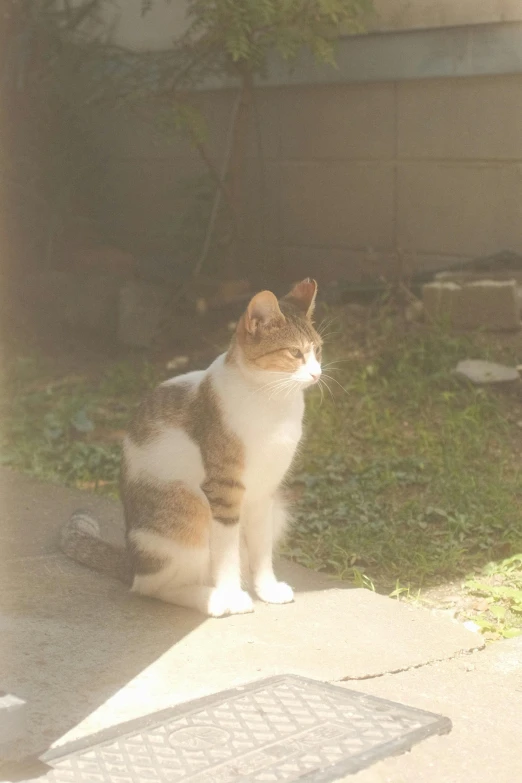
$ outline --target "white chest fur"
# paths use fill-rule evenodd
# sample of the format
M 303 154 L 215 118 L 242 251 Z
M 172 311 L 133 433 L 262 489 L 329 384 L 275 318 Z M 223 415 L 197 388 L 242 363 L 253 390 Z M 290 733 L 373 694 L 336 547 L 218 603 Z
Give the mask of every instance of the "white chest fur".
M 214 365 L 213 381 L 219 394 L 226 425 L 240 438 L 245 450 L 245 470 L 243 478 L 247 496 L 251 498 L 262 497 L 273 493 L 282 481 L 292 462 L 302 434 L 302 422 L 304 411 L 304 400 L 302 392 L 297 392 L 288 397 L 281 395 L 272 395 L 252 387 L 235 371 L 227 370 L 220 357 Z

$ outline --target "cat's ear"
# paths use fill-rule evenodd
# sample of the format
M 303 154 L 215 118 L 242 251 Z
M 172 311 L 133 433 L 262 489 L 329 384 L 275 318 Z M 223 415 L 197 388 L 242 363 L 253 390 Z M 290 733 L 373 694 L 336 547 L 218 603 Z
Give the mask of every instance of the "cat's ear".
M 276 296 L 271 292 L 267 290 L 255 295 L 250 302 L 245 313 L 245 328 L 252 335 L 256 333 L 260 326 L 265 326 L 277 321 L 284 323 L 285 319 L 280 309 Z
M 312 317 L 315 307 L 315 303 L 317 292 L 317 285 L 316 281 L 309 278 L 306 279 L 295 285 L 285 299 L 289 301 L 303 313 L 308 318 Z

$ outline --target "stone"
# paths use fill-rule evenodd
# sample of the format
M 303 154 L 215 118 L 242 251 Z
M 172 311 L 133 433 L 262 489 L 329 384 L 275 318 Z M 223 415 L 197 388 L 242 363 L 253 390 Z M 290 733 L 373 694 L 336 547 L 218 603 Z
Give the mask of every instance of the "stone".
M 104 273 L 85 273 L 77 274 L 71 273 L 73 279 L 70 284 L 71 295 L 66 303 L 64 311 L 64 321 L 71 326 L 101 333 L 112 338 L 116 337 L 118 302 L 119 291 L 121 284 L 121 279 L 116 275 Z
M 520 329 L 520 305 L 516 280 L 495 280 L 483 279 L 467 281 L 463 278 L 460 283 L 453 280 L 440 280 L 423 285 L 423 304 L 428 318 L 437 321 L 445 321 L 455 328 L 466 329 L 482 328 L 494 331 L 512 331 Z
M 516 368 L 506 366 L 487 361 L 467 359 L 459 362 L 454 372 L 459 376 L 468 380 L 477 385 L 511 382 L 519 380 L 519 374 Z
M 162 321 L 167 316 L 167 307 L 169 296 L 169 290 L 160 285 L 133 280 L 124 284 L 120 291 L 118 313 L 118 338 L 123 344 L 135 347 L 150 347 Z
M 459 285 L 488 281 L 507 282 L 514 280 L 516 284 L 516 297 L 519 313 L 522 313 L 522 273 L 521 256 L 515 253 L 503 252 L 493 256 L 477 260 L 476 266 L 472 265 L 468 269 L 440 272 L 435 275 L 435 282 L 453 282 Z M 485 266 L 490 262 L 491 266 Z
M 25 304 L 38 314 L 47 323 L 68 326 L 100 333 L 114 339 L 116 335 L 119 290 L 121 285 L 121 278 L 116 274 L 93 271 L 85 272 L 57 270 L 51 269 L 37 275 L 27 284 L 23 292 Z

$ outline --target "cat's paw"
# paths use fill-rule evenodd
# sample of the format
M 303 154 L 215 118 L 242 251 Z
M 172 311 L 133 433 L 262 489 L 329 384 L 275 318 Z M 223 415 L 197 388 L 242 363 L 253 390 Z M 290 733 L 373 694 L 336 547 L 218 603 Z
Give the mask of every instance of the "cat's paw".
M 289 603 L 294 600 L 294 594 L 292 588 L 284 582 L 279 582 L 275 581 L 266 584 L 256 585 L 255 591 L 258 597 L 264 602 L 274 604 L 280 604 Z
M 220 617 L 228 615 L 248 613 L 254 611 L 254 606 L 250 595 L 245 591 L 238 589 L 233 590 L 222 588 L 215 588 L 211 594 L 208 607 L 208 614 L 213 617 Z

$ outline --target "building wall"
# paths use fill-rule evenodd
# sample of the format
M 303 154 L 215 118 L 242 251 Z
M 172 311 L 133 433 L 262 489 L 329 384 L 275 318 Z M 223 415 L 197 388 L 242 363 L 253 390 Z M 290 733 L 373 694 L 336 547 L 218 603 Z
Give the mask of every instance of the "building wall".
M 508 248 L 522 253 L 522 75 L 501 76 L 380 83 L 283 87 L 257 91 L 259 126 L 251 129 L 245 175 L 245 253 L 253 267 L 276 268 L 290 278 L 307 273 L 331 277 L 341 274 L 355 279 L 389 270 L 395 250 L 401 250 L 416 269 L 433 268 L 463 259 Z M 153 133 L 150 127 L 117 115 L 110 124 L 104 121 L 101 137 L 110 154 L 103 197 L 109 206 L 106 217 L 122 244 L 157 253 L 168 253 L 168 243 L 154 227 L 182 208 L 184 196 L 175 189 L 178 182 L 191 180 L 205 170 L 188 143 Z M 211 122 L 209 150 L 217 163 L 222 158 L 234 94 L 229 90 L 199 95 L 199 104 Z
M 463 28 L 369 35 L 343 42 L 337 71 L 322 70 L 305 60 L 290 74 L 275 63 L 256 93 L 256 113 L 250 134 L 245 172 L 243 240 L 246 266 L 251 277 L 267 280 L 274 274 L 290 279 L 310 273 L 324 279 L 340 276 L 356 279 L 391 272 L 399 252 L 411 270 L 448 266 L 460 260 L 505 249 L 522 252 L 522 23 L 504 23 Z M 169 256 L 168 229 L 188 199 L 179 183 L 190 183 L 206 170 L 186 140 L 165 137 L 134 117 L 116 114 L 96 122 L 92 129 L 107 157 L 98 206 L 109 234 L 125 247 L 139 253 Z M 226 146 L 227 129 L 236 92 L 222 87 L 203 90 L 194 99 L 208 119 L 210 155 L 219 166 Z

